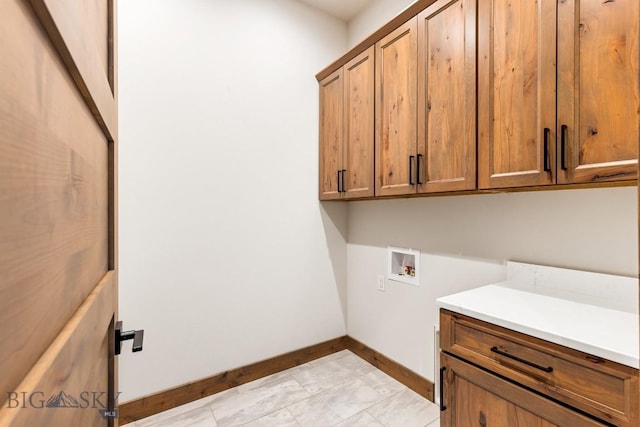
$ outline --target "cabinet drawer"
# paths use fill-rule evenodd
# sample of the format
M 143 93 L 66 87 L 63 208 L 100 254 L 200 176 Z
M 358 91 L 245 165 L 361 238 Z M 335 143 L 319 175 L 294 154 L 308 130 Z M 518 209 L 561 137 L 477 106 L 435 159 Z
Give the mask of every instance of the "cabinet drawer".
M 552 398 L 568 404 L 606 421 L 621 426 L 638 426 L 638 416 L 635 402 L 638 400 L 638 370 L 606 360 L 475 319 L 445 310 L 441 310 L 440 320 L 441 334 L 441 347 L 443 351 L 455 355 L 542 393 Z

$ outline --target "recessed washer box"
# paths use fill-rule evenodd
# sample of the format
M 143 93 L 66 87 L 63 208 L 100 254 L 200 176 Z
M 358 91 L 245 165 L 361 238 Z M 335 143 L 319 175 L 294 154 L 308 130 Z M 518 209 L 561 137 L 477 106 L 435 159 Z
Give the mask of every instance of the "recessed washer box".
M 388 246 L 388 262 L 387 277 L 388 279 L 416 286 L 419 286 L 420 260 L 420 251 L 415 249 L 410 249 Z

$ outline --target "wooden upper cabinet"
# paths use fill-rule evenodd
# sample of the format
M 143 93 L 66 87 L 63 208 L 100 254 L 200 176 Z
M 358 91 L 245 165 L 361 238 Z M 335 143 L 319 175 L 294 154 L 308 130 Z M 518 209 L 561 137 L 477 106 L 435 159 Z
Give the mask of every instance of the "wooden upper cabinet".
M 478 42 L 478 121 L 478 176 L 480 189 L 625 180 L 636 180 L 640 118 L 639 59 L 638 55 L 640 6 L 637 0 L 602 1 L 598 0 L 524 0 L 518 3 L 507 0 L 480 0 Z
M 339 191 L 339 181 L 341 177 L 342 153 L 344 135 L 343 130 L 343 91 L 343 72 L 341 68 L 320 82 L 320 151 L 319 156 L 320 182 L 319 195 L 321 200 L 339 199 L 341 195 Z
M 374 48 L 372 47 L 320 82 L 320 200 L 363 198 L 374 196 Z
M 552 184 L 555 180 L 555 165 L 556 91 L 556 0 L 479 0 L 478 31 L 478 185 L 482 189 Z
M 342 199 L 510 188 L 636 180 L 640 133 L 640 0 L 420 0 L 369 38 L 376 45 L 361 52 L 362 44 L 336 62 L 337 72 L 329 67 L 320 73 L 320 199 Z
M 344 185 L 341 184 L 341 189 L 345 199 L 353 198 L 370 197 L 374 195 L 374 105 L 375 101 L 374 92 L 374 47 L 372 46 L 345 65 L 343 70 L 344 80 L 344 132 L 345 130 L 343 153 L 342 170 L 341 174 L 344 174 Z
M 639 131 L 639 41 L 639 0 L 571 0 L 558 3 L 558 139 L 560 152 L 558 158 L 558 183 L 576 183 L 635 179 L 637 175 L 637 166 Z
M 376 175 L 375 190 L 376 196 L 402 195 L 416 193 L 416 182 L 415 177 L 417 150 L 417 17 L 414 17 L 383 38 L 375 45 L 376 53 L 376 75 L 375 164 Z
M 439 0 L 418 15 L 418 168 L 417 172 L 418 192 L 431 192 L 469 190 L 476 188 L 476 0 Z

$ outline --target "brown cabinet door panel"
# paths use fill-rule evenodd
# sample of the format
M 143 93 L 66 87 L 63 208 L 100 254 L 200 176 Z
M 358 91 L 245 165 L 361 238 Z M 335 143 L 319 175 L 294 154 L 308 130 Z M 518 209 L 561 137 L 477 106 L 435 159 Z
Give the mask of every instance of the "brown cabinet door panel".
M 344 192 L 345 198 L 369 197 L 374 195 L 374 75 L 375 71 L 374 54 L 374 47 L 372 46 L 344 66 L 344 82 L 345 94 L 344 121 L 345 131 L 342 167 L 345 175 L 345 185 Z
M 376 121 L 375 126 L 376 136 L 376 186 L 375 193 L 379 196 L 410 194 L 416 192 L 415 177 L 416 168 L 417 114 L 417 18 L 413 18 L 376 43 Z
M 572 0 L 558 3 L 558 142 L 562 151 L 558 157 L 558 183 L 573 183 L 636 179 L 640 121 L 639 58 L 639 45 L 640 8 L 638 0 L 602 1 L 598 0 Z
M 327 200 L 340 198 L 341 194 L 338 187 L 338 173 L 341 168 L 342 160 L 343 136 L 343 108 L 344 104 L 343 93 L 343 72 L 341 68 L 320 83 L 320 131 L 319 140 L 320 144 L 319 163 L 320 176 L 319 189 L 320 200 Z
M 443 385 L 444 400 L 442 404 L 447 408 L 441 413 L 440 422 L 441 427 L 466 427 L 470 426 L 493 427 L 589 427 L 604 426 L 604 424 L 582 415 L 572 410 L 458 359 L 441 352 L 441 365 L 444 370 Z
M 442 0 L 435 2 L 418 16 L 418 151 L 420 155 L 420 192 L 434 192 L 468 190 L 476 188 L 476 23 L 476 0 Z
M 483 189 L 552 184 L 555 178 L 551 165 L 555 164 L 555 117 L 556 99 L 555 87 L 556 73 L 556 13 L 555 0 L 524 0 L 516 2 L 509 0 L 479 0 L 478 37 L 478 126 L 479 130 L 478 169 L 479 188 Z

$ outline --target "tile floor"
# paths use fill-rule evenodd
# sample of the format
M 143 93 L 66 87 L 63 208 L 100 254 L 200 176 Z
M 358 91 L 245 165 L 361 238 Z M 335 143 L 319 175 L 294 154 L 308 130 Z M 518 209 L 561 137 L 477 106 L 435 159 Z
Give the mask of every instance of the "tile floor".
M 352 353 L 345 350 L 205 398 L 127 425 L 122 427 L 220 427 L 235 426 L 258 427 L 326 427 L 330 426 L 355 427 L 439 427 L 439 408 L 419 395 Z

